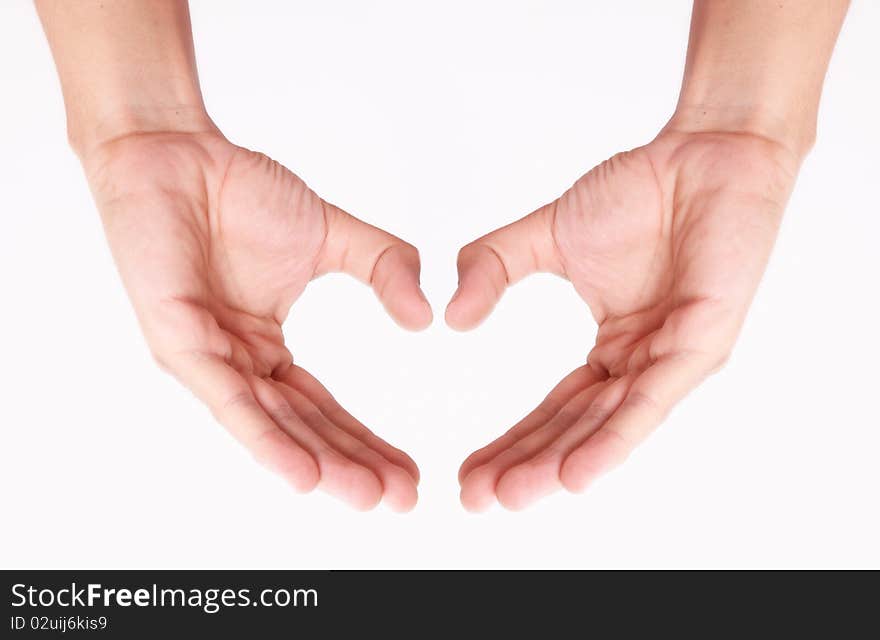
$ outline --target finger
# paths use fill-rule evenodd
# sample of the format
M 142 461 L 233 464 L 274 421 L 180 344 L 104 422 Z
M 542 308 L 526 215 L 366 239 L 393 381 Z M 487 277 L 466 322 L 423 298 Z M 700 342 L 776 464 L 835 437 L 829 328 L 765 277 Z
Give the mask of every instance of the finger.
M 554 202 L 515 222 L 478 239 L 462 248 L 458 257 L 459 286 L 446 309 L 446 323 L 455 330 L 469 330 L 480 324 L 492 310 L 508 286 L 533 273 L 540 272 L 550 272 L 563 275 L 564 271 L 557 253 L 553 233 L 555 206 Z
M 625 370 L 634 372 L 643 371 L 653 364 L 653 357 L 651 349 L 651 339 L 649 335 L 643 339 L 635 348 L 627 359 Z
M 606 383 L 597 382 L 577 394 L 567 403 L 544 425 L 516 442 L 483 465 L 472 470 L 462 483 L 461 500 L 464 507 L 471 511 L 480 511 L 490 506 L 495 501 L 497 483 L 507 470 L 533 457 L 542 451 L 580 418 L 603 389 Z
M 605 377 L 587 364 L 573 371 L 560 382 L 546 397 L 539 406 L 508 431 L 488 445 L 472 453 L 461 465 L 458 477 L 460 485 L 473 469 L 486 463 L 519 440 L 542 426 L 579 392 L 601 380 Z
M 623 334 L 606 340 L 592 348 L 587 358 L 587 362 L 599 370 L 607 371 L 610 376 L 620 377 L 629 372 L 626 368 L 627 360 L 621 356 L 631 353 L 638 345 L 640 337 Z
M 276 423 L 310 452 L 317 463 L 320 474 L 319 488 L 328 493 L 345 501 L 355 508 L 361 510 L 369 510 L 376 506 L 382 497 L 382 486 L 380 481 L 372 471 L 338 451 L 305 419 L 305 415 L 318 412 L 317 408 L 306 401 L 294 408 L 288 401 L 286 395 L 281 393 L 274 382 L 251 376 L 250 381 L 256 398 Z
M 257 401 L 248 383 L 240 374 L 217 355 L 193 353 L 179 354 L 166 362 L 171 372 L 209 407 L 216 419 L 240 442 L 248 449 L 257 461 L 286 479 L 298 492 L 310 492 L 319 482 L 319 471 L 315 460 L 305 448 L 278 427 Z
M 339 271 L 346 273 L 371 286 L 388 312 L 396 322 L 406 329 L 417 330 L 426 328 L 432 322 L 432 311 L 420 287 L 420 265 L 419 254 L 415 247 L 384 231 L 361 221 L 329 203 L 325 203 L 325 215 L 327 223 L 327 236 L 315 274 Z
M 301 367 L 294 365 L 276 374 L 275 378 L 301 392 L 334 424 L 376 451 L 389 461 L 403 468 L 418 485 L 420 477 L 419 469 L 410 456 L 381 439 L 345 410 L 319 381 Z
M 562 464 L 569 452 L 588 436 L 600 428 L 621 402 L 631 381 L 625 377 L 607 381 L 600 392 L 576 421 L 553 441 L 535 456 L 508 469 L 499 479 L 496 486 L 496 495 L 499 502 L 506 508 L 513 510 L 523 509 L 539 499 L 561 488 L 560 471 Z
M 637 377 L 619 406 L 599 431 L 590 434 L 567 455 L 560 470 L 560 480 L 567 490 L 577 492 L 584 490 L 595 478 L 622 463 L 636 446 L 646 438 L 664 419 L 673 406 L 704 379 L 710 370 L 709 360 L 692 354 L 665 357 L 658 360 Z
M 380 493 L 394 511 L 404 512 L 411 510 L 416 504 L 418 497 L 415 481 L 404 469 L 390 462 L 373 449 L 335 425 L 304 395 L 292 387 L 277 381 L 272 384 L 280 392 L 297 415 L 316 433 L 339 453 L 358 464 L 370 470 L 381 482 Z

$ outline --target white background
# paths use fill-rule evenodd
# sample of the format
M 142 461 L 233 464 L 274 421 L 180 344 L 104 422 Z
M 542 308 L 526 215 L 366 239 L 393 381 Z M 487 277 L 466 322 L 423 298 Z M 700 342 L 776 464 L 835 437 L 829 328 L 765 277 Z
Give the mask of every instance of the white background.
M 317 375 L 352 413 L 417 459 L 423 473 L 417 510 L 401 517 L 383 508 L 363 515 L 318 492 L 303 498 L 257 466 L 188 393 L 153 367 L 120 284 L 78 164 L 66 144 L 63 107 L 50 54 L 29 1 L 0 3 L 0 56 L 3 78 L 0 112 L 0 306 L 0 567 L 826 567 L 880 567 L 878 336 L 880 79 L 880 2 L 854 3 L 826 80 L 817 145 L 804 166 L 775 253 L 730 366 L 690 396 L 627 464 L 583 495 L 558 494 L 525 512 L 469 515 L 458 504 L 456 472 L 462 459 L 528 412 L 561 377 L 584 361 L 596 327 L 568 282 L 537 276 L 510 290 L 488 323 L 472 334 L 455 334 L 439 320 L 424 334 L 407 334 L 391 323 L 369 290 L 343 276 L 328 276 L 310 285 L 285 327 L 297 361 Z M 690 8 L 688 2 L 463 2 L 210 2 L 199 0 L 192 9 L 198 60 L 208 109 L 230 140 L 272 154 L 329 200 L 413 242 L 422 250 L 424 286 L 439 318 L 456 281 L 454 258 L 459 245 L 554 198 L 590 167 L 616 151 L 650 141 L 674 108 L 683 66 Z

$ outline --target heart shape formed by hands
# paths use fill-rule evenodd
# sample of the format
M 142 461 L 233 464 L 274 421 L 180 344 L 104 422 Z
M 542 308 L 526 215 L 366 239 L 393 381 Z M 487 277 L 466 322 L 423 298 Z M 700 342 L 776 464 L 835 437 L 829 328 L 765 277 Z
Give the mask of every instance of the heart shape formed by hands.
M 686 393 L 726 361 L 769 256 L 797 170 L 798 159 L 773 141 L 746 134 L 690 133 L 669 128 L 648 145 L 613 157 L 590 171 L 557 201 L 464 247 L 458 256 L 459 288 L 445 311 L 448 325 L 465 331 L 486 318 L 507 286 L 539 270 L 569 278 L 600 324 L 596 344 L 585 365 L 566 377 L 537 409 L 497 440 L 468 457 L 460 471 L 462 503 L 470 510 L 484 510 L 496 500 L 516 510 L 559 488 L 581 491 L 597 476 L 620 463 Z M 155 359 L 206 403 L 220 422 L 264 464 L 284 477 L 300 492 L 318 487 L 364 510 L 383 500 L 398 512 L 411 509 L 417 501 L 418 468 L 409 456 L 380 439 L 345 411 L 318 381 L 293 363 L 280 328 L 292 305 L 312 278 L 331 271 L 345 272 L 371 285 L 391 316 L 403 327 L 417 331 L 431 324 L 431 309 L 419 286 L 420 260 L 416 248 L 318 198 L 297 176 L 266 156 L 235 146 L 216 131 L 197 133 L 150 133 L 116 139 L 95 150 L 84 163 L 117 265 Z

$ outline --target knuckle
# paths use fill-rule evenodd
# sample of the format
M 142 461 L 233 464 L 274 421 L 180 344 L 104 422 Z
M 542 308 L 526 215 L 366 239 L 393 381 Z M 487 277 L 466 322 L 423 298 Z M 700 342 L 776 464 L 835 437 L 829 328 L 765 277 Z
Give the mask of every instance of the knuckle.
M 465 245 L 459 249 L 457 256 L 457 262 L 459 266 L 468 261 L 473 255 L 477 248 L 476 242 L 472 242 L 466 245 Z
M 465 480 L 470 484 L 486 484 L 493 481 L 495 474 L 489 463 L 485 463 L 474 468 L 466 475 Z
M 272 420 L 277 423 L 286 423 L 291 421 L 296 418 L 296 413 L 288 404 L 276 404 L 268 408 L 267 412 Z
M 260 463 L 266 463 L 271 459 L 271 455 L 275 450 L 278 445 L 279 432 L 272 430 L 268 430 L 255 433 L 244 439 L 243 443 L 255 459 Z
M 398 246 L 399 250 L 403 252 L 408 258 L 412 259 L 419 260 L 420 256 L 420 252 L 416 246 L 406 241 L 402 240 L 398 240 L 399 244 Z
M 551 417 L 553 422 L 564 427 L 575 423 L 580 418 L 586 414 L 586 411 L 582 411 L 577 408 L 566 405 L 560 409 Z
M 212 409 L 212 412 L 217 419 L 222 421 L 222 419 L 230 414 L 240 410 L 250 410 L 258 406 L 257 401 L 249 390 L 243 389 L 236 392 L 227 398 L 218 406 Z
M 389 462 L 387 463 L 385 472 L 387 476 L 388 481 L 398 484 L 412 484 L 412 477 L 402 468 Z
M 622 402 L 622 406 L 631 409 L 656 411 L 660 411 L 660 405 L 651 395 L 637 388 L 631 389 Z
M 552 402 L 548 399 L 547 399 L 533 410 L 533 415 L 540 420 L 548 421 L 556 415 L 561 408 L 558 403 Z
M 627 435 L 617 430 L 607 429 L 602 432 L 605 442 L 612 449 L 614 464 L 620 464 L 626 460 L 638 445 L 638 441 Z
M 288 419 L 298 418 L 307 425 L 311 425 L 317 427 L 323 427 L 327 425 L 327 420 L 323 413 L 316 407 L 312 406 L 307 407 L 298 407 L 295 411 L 292 407 L 289 415 L 288 413 Z
M 339 404 L 334 400 L 330 401 L 327 401 L 318 407 L 320 413 L 326 417 L 330 421 L 335 423 L 346 420 L 348 417 L 347 411 Z
M 606 421 L 613 411 L 608 405 L 602 402 L 593 402 L 584 412 L 583 419 L 592 423 L 601 423 Z

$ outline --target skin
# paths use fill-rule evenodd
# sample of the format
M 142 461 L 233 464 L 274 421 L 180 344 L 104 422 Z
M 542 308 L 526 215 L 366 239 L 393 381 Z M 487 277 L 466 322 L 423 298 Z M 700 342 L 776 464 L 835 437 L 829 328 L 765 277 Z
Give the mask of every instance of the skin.
M 470 456 L 461 467 L 462 502 L 467 509 L 481 510 L 496 502 L 516 510 L 559 488 L 578 491 L 623 460 L 661 421 L 673 405 L 728 358 L 764 269 L 801 162 L 813 141 L 821 85 L 847 5 L 846 0 L 801 0 L 794 2 L 696 1 L 680 102 L 670 122 L 650 144 L 615 156 L 591 170 L 557 201 L 462 248 L 458 262 L 460 285 L 445 314 L 453 329 L 470 329 L 484 319 L 508 285 L 538 270 L 569 278 L 600 324 L 596 344 L 585 365 L 565 378 L 540 406 L 501 438 Z M 344 271 L 371 285 L 392 316 L 405 328 L 420 329 L 431 323 L 431 310 L 418 287 L 419 255 L 412 246 L 349 215 L 315 195 L 301 180 L 271 158 L 229 143 L 206 114 L 199 89 L 187 5 L 179 0 L 36 1 L 56 63 L 65 99 L 70 142 L 81 159 L 123 279 L 156 361 L 190 388 L 258 459 L 303 492 L 317 486 L 364 510 L 383 500 L 401 512 L 415 505 L 418 470 L 410 458 L 377 437 L 343 410 L 318 382 L 295 364 L 285 346 L 280 325 L 310 279 L 330 271 Z
M 674 405 L 728 359 L 765 268 L 803 156 L 812 144 L 822 80 L 848 3 L 844 2 L 746 2 L 695 2 L 686 72 L 678 109 L 668 125 L 647 145 L 616 155 L 589 171 L 555 202 L 462 248 L 458 258 L 459 287 L 445 311 L 448 325 L 461 331 L 475 327 L 488 315 L 507 286 L 534 272 L 551 272 L 570 280 L 598 323 L 596 343 L 583 366 L 568 375 L 535 410 L 498 439 L 469 456 L 460 468 L 461 501 L 468 510 L 481 511 L 496 503 L 518 511 L 561 488 L 580 493 L 602 474 L 618 466 L 663 420 Z
M 505 286 L 536 270 L 547 271 L 568 278 L 589 307 L 600 329 L 586 365 L 566 377 L 537 409 L 502 437 L 469 457 L 461 467 L 462 503 L 471 510 L 483 510 L 496 499 L 507 508 L 518 509 L 562 487 L 580 492 L 598 475 L 621 463 L 680 398 L 726 361 L 766 264 L 798 166 L 790 153 L 767 140 L 743 134 L 712 133 L 694 134 L 667 131 L 646 146 L 616 155 L 589 172 L 559 199 L 523 219 L 467 246 L 460 254 L 461 290 L 446 312 L 449 325 L 466 330 L 486 315 Z
M 186 3 L 174 2 L 41 2 L 36 3 L 58 65 L 67 107 L 70 142 L 81 159 L 117 265 L 155 360 L 205 402 L 219 421 L 261 462 L 303 493 L 318 487 L 360 509 L 370 509 L 383 500 L 395 511 L 409 511 L 417 501 L 418 466 L 407 455 L 376 436 L 342 408 L 319 382 L 295 364 L 285 345 L 281 327 L 291 307 L 311 279 L 332 271 L 345 272 L 372 286 L 392 317 L 404 328 L 416 330 L 430 325 L 432 312 L 419 287 L 419 256 L 415 248 L 394 236 L 357 219 L 317 196 L 295 175 L 265 155 L 231 144 L 208 118 L 199 93 Z
M 340 406 L 320 383 L 296 365 L 284 344 L 282 325 L 291 307 L 311 279 L 331 271 L 344 271 L 371 285 L 394 318 L 405 328 L 422 329 L 431 322 L 431 312 L 418 286 L 419 261 L 416 249 L 393 236 L 366 224 L 319 198 L 299 178 L 266 156 L 231 144 L 218 134 L 149 133 L 115 139 L 90 155 L 85 167 L 113 254 L 155 360 L 203 399 L 217 418 L 262 464 L 285 477 L 296 490 L 306 493 L 317 486 L 361 509 L 373 508 L 383 497 L 393 510 L 408 511 L 417 501 L 418 468 L 407 455 L 375 436 Z

